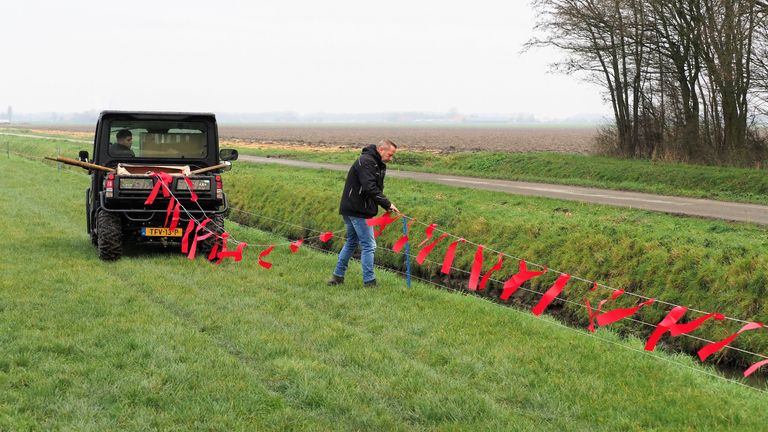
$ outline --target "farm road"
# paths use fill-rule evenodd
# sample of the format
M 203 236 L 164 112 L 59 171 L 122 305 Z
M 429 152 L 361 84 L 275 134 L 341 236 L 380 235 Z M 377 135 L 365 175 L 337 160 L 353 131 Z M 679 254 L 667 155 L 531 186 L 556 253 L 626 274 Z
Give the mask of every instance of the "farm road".
M 465 177 L 441 174 L 391 170 L 387 172 L 389 176 L 467 188 L 488 190 L 528 196 L 539 196 L 573 201 L 577 201 L 648 210 L 688 216 L 694 216 L 768 225 L 768 206 L 679 197 L 665 196 L 642 193 L 608 190 L 571 186 Z M 346 165 L 310 162 L 275 158 L 241 155 L 239 160 L 249 162 L 278 164 L 296 167 L 346 171 L 350 168 Z

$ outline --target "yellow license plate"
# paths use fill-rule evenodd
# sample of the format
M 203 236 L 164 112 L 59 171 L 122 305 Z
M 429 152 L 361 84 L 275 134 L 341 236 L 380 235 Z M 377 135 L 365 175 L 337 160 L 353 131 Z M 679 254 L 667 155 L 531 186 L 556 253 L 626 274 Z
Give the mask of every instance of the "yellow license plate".
M 168 228 L 159 228 L 144 227 L 142 230 L 142 236 L 153 237 L 181 237 L 183 233 L 182 228 L 176 228 L 172 230 Z

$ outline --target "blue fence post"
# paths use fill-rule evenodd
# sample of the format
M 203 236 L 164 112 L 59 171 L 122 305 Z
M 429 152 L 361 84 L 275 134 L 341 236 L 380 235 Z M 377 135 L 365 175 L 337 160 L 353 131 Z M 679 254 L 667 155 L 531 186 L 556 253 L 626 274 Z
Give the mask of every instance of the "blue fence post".
M 406 277 L 407 287 L 411 289 L 411 281 L 410 258 L 410 252 L 409 241 L 407 241 L 405 245 L 406 267 Z M 408 234 L 407 217 L 403 216 L 403 232 L 406 237 Z

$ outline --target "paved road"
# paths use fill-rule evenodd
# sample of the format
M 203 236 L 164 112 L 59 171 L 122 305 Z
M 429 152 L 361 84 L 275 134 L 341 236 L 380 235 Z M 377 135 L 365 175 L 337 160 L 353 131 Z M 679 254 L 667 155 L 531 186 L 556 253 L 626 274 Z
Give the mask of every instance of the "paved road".
M 389 170 L 388 176 L 424 181 L 460 187 L 497 191 L 521 195 L 537 196 L 641 209 L 676 214 L 719 219 L 768 225 L 768 206 L 727 202 L 699 199 L 656 195 L 633 192 L 617 191 L 571 186 L 487 179 L 427 173 Z M 349 167 L 345 165 L 301 161 L 241 155 L 239 160 L 249 162 L 279 164 L 296 167 L 325 169 L 347 171 Z

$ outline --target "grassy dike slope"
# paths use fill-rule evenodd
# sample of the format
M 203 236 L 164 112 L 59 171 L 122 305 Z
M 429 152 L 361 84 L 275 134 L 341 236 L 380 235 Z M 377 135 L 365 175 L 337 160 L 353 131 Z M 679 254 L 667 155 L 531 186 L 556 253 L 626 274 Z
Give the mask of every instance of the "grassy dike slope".
M 584 278 L 700 310 L 718 312 L 741 319 L 768 322 L 768 254 L 768 233 L 763 227 L 712 220 L 680 217 L 650 212 L 451 187 L 391 178 L 387 180 L 386 193 L 401 210 L 425 223 L 436 223 L 444 229 L 490 248 Z M 324 170 L 295 169 L 274 165 L 251 165 L 240 163 L 226 178 L 233 206 L 274 219 L 323 230 L 336 230 L 344 228 L 338 213 L 338 202 L 346 173 Z M 554 304 L 549 313 L 558 312 L 569 321 L 586 326 L 587 312 L 582 306 L 586 295 L 594 306 L 611 293 L 605 290 L 589 293 L 590 284 L 574 281 L 565 288 L 564 297 L 577 304 Z M 380 252 L 376 258 L 387 265 L 401 267 L 404 258 L 387 250 L 403 233 L 399 223 L 379 237 Z M 261 217 L 233 212 L 231 216 L 248 224 L 295 237 L 309 234 Z M 739 323 L 706 323 L 694 335 L 714 341 L 720 340 L 741 328 Z M 762 330 L 745 333 L 734 344 L 759 353 L 768 353 L 768 332 Z M 743 368 L 760 359 L 724 349 L 710 360 L 739 362 Z M 637 317 L 651 324 L 657 324 L 670 309 L 658 304 L 643 309 Z M 469 271 L 475 246 L 463 245 L 457 250 L 456 265 Z M 686 337 L 664 339 L 667 344 L 693 352 L 702 346 L 702 342 Z M 646 337 L 652 329 L 627 320 L 611 325 Z M 550 274 L 532 281 L 533 288 L 543 293 L 553 283 L 556 275 Z M 532 295 L 521 290 L 511 300 L 530 306 L 539 300 L 540 294 Z M 508 259 L 502 271 L 493 275 L 504 282 L 518 267 L 516 260 Z M 414 265 L 415 271 L 430 277 L 438 276 L 439 265 L 430 264 L 423 266 Z M 637 299 L 625 296 L 606 308 L 634 306 Z M 441 263 L 448 241 L 435 248 L 429 257 Z M 484 272 L 496 261 L 498 255 L 486 251 Z M 501 283 L 492 283 L 486 294 L 498 298 Z M 415 242 L 424 239 L 424 225 L 414 227 Z M 466 287 L 466 274 L 456 282 Z M 689 312 L 689 320 L 699 316 Z
M 331 289 L 322 284 L 335 258 L 305 249 L 292 256 L 284 245 L 269 256 L 276 265 L 269 272 L 256 265 L 256 247 L 246 252 L 244 261 L 215 267 L 199 259 L 191 263 L 174 251 L 131 250 L 118 263 L 100 263 L 84 231 L 82 200 L 88 177 L 68 170 L 57 176 L 54 168 L 34 161 L 0 158 L 1 250 L 0 321 L 0 430 L 104 430 L 113 429 L 316 430 L 760 430 L 766 423 L 766 394 L 703 374 L 701 367 L 686 356 L 656 358 L 638 352 L 641 341 L 620 341 L 612 332 L 601 330 L 596 337 L 478 299 L 436 290 L 416 283 L 409 291 L 397 277 L 380 270 L 381 288 L 367 291 L 353 284 Z M 232 225 L 233 237 L 256 245 L 282 241 L 263 233 Z M 358 266 L 352 266 L 350 279 L 360 278 Z M 683 362 L 685 368 L 664 360 Z

